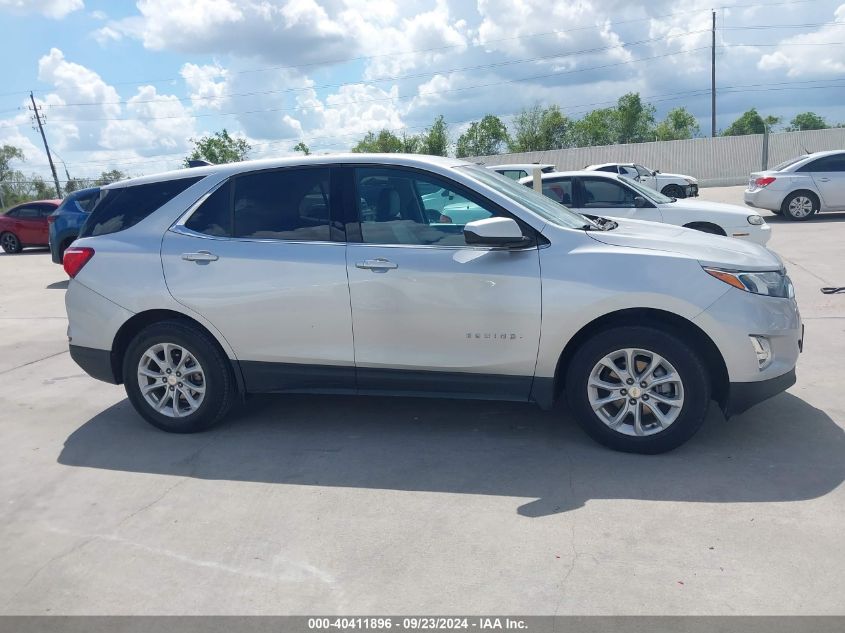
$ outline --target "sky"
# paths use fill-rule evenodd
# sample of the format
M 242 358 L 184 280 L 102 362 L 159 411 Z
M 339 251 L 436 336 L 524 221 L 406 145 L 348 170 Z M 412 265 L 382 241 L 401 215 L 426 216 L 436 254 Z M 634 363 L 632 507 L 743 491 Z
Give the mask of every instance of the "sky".
M 252 143 L 251 158 L 289 155 L 300 140 L 319 153 L 347 150 L 368 131 L 386 128 L 399 134 L 420 132 L 442 113 L 455 140 L 471 121 L 491 112 L 507 120 L 526 106 L 555 104 L 575 119 L 593 108 L 610 106 L 624 93 L 634 91 L 656 106 L 659 120 L 671 108 L 684 106 L 698 118 L 702 133 L 710 135 L 711 7 L 716 9 L 717 128 L 724 128 L 748 107 L 788 120 L 797 112 L 814 111 L 833 123 L 845 122 L 845 3 L 841 0 L 725 0 L 653 1 L 625 0 L 183 0 L 0 0 L 0 56 L 6 60 L 0 92 L 0 143 L 21 147 L 27 160 L 13 164 L 27 174 L 50 175 L 45 152 L 31 118 L 29 90 L 46 119 L 45 129 L 61 179 L 95 176 L 114 168 L 135 176 L 178 167 L 195 139 L 224 128 Z

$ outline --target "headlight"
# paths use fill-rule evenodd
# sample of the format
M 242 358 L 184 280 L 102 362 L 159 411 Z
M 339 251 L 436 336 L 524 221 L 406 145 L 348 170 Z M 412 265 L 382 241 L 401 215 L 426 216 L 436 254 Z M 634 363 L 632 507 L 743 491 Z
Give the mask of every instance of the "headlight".
M 765 224 L 764 219 L 759 215 L 749 215 L 747 218 L 748 223 L 752 225 L 759 226 Z
M 718 279 L 738 289 L 756 294 L 773 297 L 786 298 L 794 298 L 794 289 L 788 276 L 782 271 L 749 272 L 724 270 L 716 268 L 704 267 L 705 272 Z

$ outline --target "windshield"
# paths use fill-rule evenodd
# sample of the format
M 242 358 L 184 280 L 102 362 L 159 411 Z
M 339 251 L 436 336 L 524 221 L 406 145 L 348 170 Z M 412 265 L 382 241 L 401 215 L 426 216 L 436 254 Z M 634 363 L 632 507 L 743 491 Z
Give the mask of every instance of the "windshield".
M 592 221 L 526 186 L 519 184 L 515 181 L 499 174 L 492 170 L 472 165 L 465 165 L 457 168 L 476 180 L 500 193 L 534 213 L 550 223 L 566 228 L 582 228 L 595 225 Z
M 626 176 L 620 176 L 619 179 L 639 193 L 641 195 L 647 199 L 658 204 L 666 204 L 674 202 L 675 198 L 668 197 L 655 190 L 645 186 Z
M 810 155 L 805 154 L 800 156 L 787 160 L 779 164 L 772 169 L 773 171 L 777 171 L 781 170 L 806 158 Z

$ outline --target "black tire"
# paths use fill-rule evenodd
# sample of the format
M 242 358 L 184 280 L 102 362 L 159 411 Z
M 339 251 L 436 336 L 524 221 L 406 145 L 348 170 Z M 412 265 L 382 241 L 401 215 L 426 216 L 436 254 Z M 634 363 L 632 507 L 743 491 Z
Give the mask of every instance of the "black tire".
M 686 198 L 685 190 L 678 185 L 671 184 L 664 187 L 661 192 L 664 195 L 675 198 L 680 199 Z
M 188 323 L 176 320 L 169 320 L 150 325 L 137 334 L 127 348 L 122 365 L 124 386 L 129 399 L 138 413 L 151 424 L 162 430 L 175 433 L 192 433 L 207 430 L 219 422 L 228 412 L 235 400 L 236 388 L 231 364 L 213 339 L 204 331 Z M 142 395 L 138 379 L 138 368 L 143 354 L 156 343 L 168 343 L 180 346 L 187 350 L 196 358 L 204 373 L 205 394 L 197 410 L 186 416 L 177 418 L 159 413 Z
M 621 326 L 603 331 L 587 341 L 576 351 L 569 365 L 566 377 L 567 399 L 577 422 L 593 439 L 610 448 L 619 451 L 646 454 L 659 454 L 673 449 L 684 443 L 698 431 L 705 419 L 711 397 L 711 388 L 708 372 L 700 356 L 680 338 L 674 334 L 644 326 Z M 593 368 L 607 355 L 624 348 L 636 348 L 658 354 L 671 364 L 680 376 L 683 386 L 683 403 L 676 419 L 663 430 L 650 435 L 638 436 L 625 434 L 611 428 L 601 420 L 591 406 L 588 394 L 588 383 Z
M 11 254 L 15 254 L 19 253 L 24 249 L 18 237 L 13 232 L 4 232 L 0 237 L 0 244 L 5 252 Z
M 807 191 L 797 191 L 788 195 L 784 200 L 781 207 L 781 211 L 783 216 L 793 221 L 806 221 L 818 212 L 820 206 L 818 197 L 814 193 Z M 810 202 L 810 211 L 802 216 L 797 209 L 792 209 L 793 202 L 797 202 L 801 197 Z

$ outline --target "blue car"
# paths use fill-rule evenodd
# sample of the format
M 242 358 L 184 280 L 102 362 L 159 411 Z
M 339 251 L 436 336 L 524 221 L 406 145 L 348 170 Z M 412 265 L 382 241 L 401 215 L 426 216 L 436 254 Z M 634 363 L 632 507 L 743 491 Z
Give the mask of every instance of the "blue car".
M 61 265 L 65 249 L 77 238 L 81 227 L 99 196 L 100 187 L 93 187 L 76 191 L 69 194 L 64 198 L 60 206 L 48 217 L 49 229 L 49 243 L 53 262 Z

